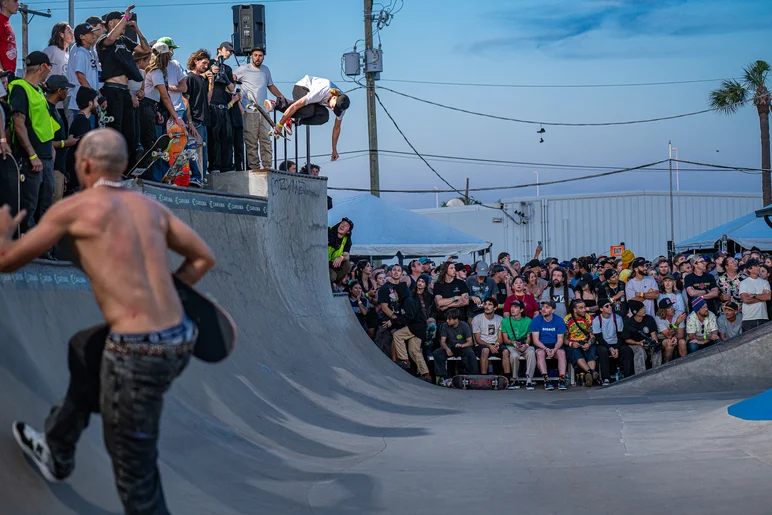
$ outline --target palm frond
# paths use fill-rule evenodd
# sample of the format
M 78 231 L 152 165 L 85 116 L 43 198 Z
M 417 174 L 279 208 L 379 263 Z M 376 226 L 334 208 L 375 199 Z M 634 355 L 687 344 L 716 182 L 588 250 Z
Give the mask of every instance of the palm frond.
M 760 88 L 765 85 L 766 78 L 771 68 L 769 64 L 762 60 L 758 60 L 743 69 L 743 84 L 745 88 L 755 93 Z
M 722 87 L 709 93 L 709 104 L 710 108 L 724 114 L 733 114 L 746 103 L 748 96 L 748 91 L 737 80 L 731 79 L 722 81 Z

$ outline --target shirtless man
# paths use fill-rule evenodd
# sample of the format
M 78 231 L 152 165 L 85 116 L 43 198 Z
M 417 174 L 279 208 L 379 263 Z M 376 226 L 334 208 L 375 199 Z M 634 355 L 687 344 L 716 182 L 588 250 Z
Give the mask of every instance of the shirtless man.
M 133 58 L 132 53 L 138 47 L 142 53 L 151 53 L 151 48 L 137 25 L 136 21 L 130 21 L 134 5 L 130 5 L 123 14 L 117 11 L 111 12 L 104 16 L 108 32 L 98 37 L 95 45 L 102 71 L 101 80 L 105 82 L 101 92 L 107 101 L 107 114 L 115 120 L 108 125 L 122 134 L 126 140 L 131 153 L 136 149 L 138 137 L 135 130 L 135 111 L 131 94 L 128 87 L 129 79 L 140 83 L 144 80 Z M 132 27 L 136 32 L 140 42 L 139 46 L 124 35 L 127 26 Z M 180 119 L 180 126 L 184 124 Z
M 69 238 L 80 265 L 90 279 L 93 292 L 106 323 L 80 332 L 69 341 L 68 360 L 71 377 L 66 397 L 50 411 L 42 434 L 22 422 L 14 422 L 13 433 L 22 450 L 32 459 L 48 482 L 63 481 L 73 472 L 76 444 L 92 413 L 101 411 L 105 444 L 112 461 L 118 492 L 126 513 L 168 514 L 157 468 L 157 444 L 164 392 L 188 364 L 199 330 L 185 314 L 171 277 L 168 248 L 186 258 L 175 275 L 189 285 L 197 283 L 214 265 L 214 256 L 199 236 L 164 207 L 141 193 L 121 189 L 119 181 L 128 161 L 127 145 L 119 133 L 110 128 L 94 130 L 83 137 L 75 154 L 77 176 L 83 191 L 53 205 L 24 239 L 12 241 L 13 230 L 24 215 L 23 211 L 12 219 L 7 205 L 0 208 L 0 272 L 13 272 L 42 254 L 63 238 Z

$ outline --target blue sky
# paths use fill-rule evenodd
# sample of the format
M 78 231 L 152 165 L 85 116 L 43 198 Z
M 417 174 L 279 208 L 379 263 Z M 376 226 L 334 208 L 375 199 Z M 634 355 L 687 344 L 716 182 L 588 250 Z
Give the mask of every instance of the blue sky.
M 772 63 L 772 3 L 767 0 L 702 1 L 674 0 L 534 0 L 508 1 L 404 0 L 404 7 L 380 34 L 384 52 L 383 86 L 448 105 L 520 119 L 585 123 L 636 120 L 704 110 L 708 94 L 719 82 L 641 87 L 601 88 L 518 88 L 457 86 L 390 82 L 385 79 L 498 84 L 552 85 L 607 84 L 694 80 L 738 77 L 743 66 L 759 58 Z M 544 144 L 539 144 L 538 125 L 521 124 L 468 115 L 423 104 L 380 90 L 381 100 L 414 145 L 421 153 L 527 162 L 624 167 L 666 159 L 668 139 L 679 149 L 680 159 L 729 165 L 760 167 L 759 123 L 755 109 L 748 106 L 732 117 L 711 113 L 658 123 L 611 127 L 547 127 Z M 266 61 L 280 90 L 289 96 L 293 83 L 306 74 L 329 77 L 345 89 L 356 87 L 340 80 L 340 57 L 363 36 L 362 1 L 285 0 L 266 3 L 268 51 Z M 169 0 L 136 0 L 140 26 L 149 39 L 170 35 L 182 48 L 176 53 L 180 62 L 200 46 L 213 50 L 232 33 L 231 3 Z M 472 188 L 534 183 L 534 166 L 486 166 L 471 162 L 437 161 L 431 163 L 452 184 L 461 189 L 468 176 Z M 635 172 L 541 188 L 541 195 L 638 190 L 667 190 L 669 174 L 659 171 Z M 380 157 L 381 188 L 416 189 L 446 188 L 432 172 L 416 158 L 390 155 Z M 742 173 L 683 171 L 680 175 L 681 190 L 760 192 L 760 177 Z M 315 158 L 334 187 L 370 187 L 367 154 L 354 154 L 331 164 L 326 158 Z M 339 152 L 368 148 L 364 90 L 351 92 L 352 105 L 344 120 Z M 66 0 L 30 2 L 30 9 L 52 9 L 53 19 L 34 18 L 30 28 L 30 49 L 44 48 L 53 22 L 67 19 Z M 379 144 L 382 150 L 411 151 L 379 107 Z M 126 7 L 113 0 L 76 0 L 76 21 Z M 383 194 L 386 198 L 410 208 L 434 206 L 435 195 Z M 588 175 L 602 170 L 539 169 L 540 181 Z M 329 152 L 331 125 L 313 130 L 312 154 Z M 477 193 L 482 202 L 536 194 L 532 188 Z M 20 18 L 12 18 L 20 45 Z M 441 201 L 455 196 L 443 193 Z

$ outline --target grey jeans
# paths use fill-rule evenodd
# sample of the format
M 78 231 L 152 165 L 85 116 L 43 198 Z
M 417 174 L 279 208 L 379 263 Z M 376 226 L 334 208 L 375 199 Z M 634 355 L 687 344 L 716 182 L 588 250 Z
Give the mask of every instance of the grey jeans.
M 104 440 L 112 462 L 117 489 L 127 515 L 168 514 L 157 465 L 157 444 L 164 394 L 188 364 L 197 334 L 196 326 L 186 318 L 181 325 L 149 335 L 115 335 L 104 324 L 79 332 L 69 341 L 68 362 L 71 378 L 65 398 L 52 408 L 45 424 L 46 440 L 52 455 L 57 475 L 65 478 L 74 470 L 76 445 L 82 432 L 88 425 L 91 413 L 102 412 Z
M 32 172 L 30 161 L 23 157 L 19 162 L 21 171 L 24 176 L 24 180 L 21 184 L 21 196 L 20 200 L 21 208 L 26 210 L 26 215 L 21 223 L 21 232 L 25 233 L 35 226 L 42 216 L 53 205 L 55 186 L 54 163 L 53 159 L 41 159 L 43 170 L 39 173 Z
M 244 131 L 246 150 L 247 169 L 271 168 L 273 157 L 272 138 L 269 136 L 270 126 L 260 113 L 245 112 L 243 115 L 244 123 Z

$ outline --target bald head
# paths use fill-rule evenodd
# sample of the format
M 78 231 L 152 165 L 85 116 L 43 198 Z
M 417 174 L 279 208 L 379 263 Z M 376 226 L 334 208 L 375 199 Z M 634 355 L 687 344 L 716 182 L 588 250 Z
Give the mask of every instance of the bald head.
M 119 178 L 125 170 L 128 163 L 128 154 L 126 142 L 122 135 L 114 129 L 106 128 L 92 131 L 86 134 L 80 141 L 76 155 L 76 169 L 82 184 L 90 183 L 102 177 L 109 178 Z M 80 174 L 91 179 L 93 181 L 84 181 Z

